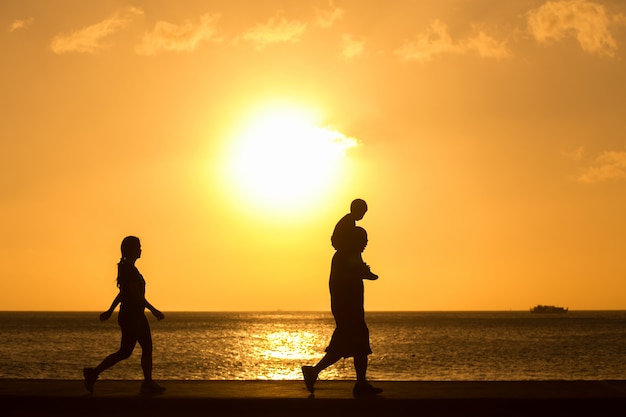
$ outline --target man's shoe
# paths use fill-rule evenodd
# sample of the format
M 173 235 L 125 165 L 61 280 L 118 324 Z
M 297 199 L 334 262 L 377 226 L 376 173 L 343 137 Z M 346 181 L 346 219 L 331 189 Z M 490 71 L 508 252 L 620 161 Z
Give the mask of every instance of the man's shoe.
M 94 368 L 84 368 L 83 371 L 84 381 L 84 385 L 87 390 L 91 393 L 95 392 L 94 391 L 94 385 L 97 379 L 98 379 L 98 375 L 96 373 Z
M 317 379 L 317 375 L 312 366 L 302 366 L 302 371 L 304 379 L 305 384 L 308 391 L 312 393 L 314 392 L 314 386 Z
M 156 382 L 152 381 L 144 381 L 141 386 L 141 393 L 144 394 L 159 394 L 163 393 L 166 389 L 166 388 L 159 385 Z
M 379 394 L 383 392 L 383 389 L 374 387 L 367 382 L 358 382 L 354 385 L 353 392 L 353 396 L 371 396 Z

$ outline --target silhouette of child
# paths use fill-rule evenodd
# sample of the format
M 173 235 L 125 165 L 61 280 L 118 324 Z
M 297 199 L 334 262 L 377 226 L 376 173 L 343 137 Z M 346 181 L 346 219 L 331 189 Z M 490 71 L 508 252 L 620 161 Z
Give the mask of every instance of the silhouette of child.
M 336 323 L 336 327 L 326 351 L 326 355 L 314 366 L 303 366 L 302 371 L 306 387 L 312 394 L 319 373 L 342 358 L 353 357 L 357 380 L 352 392 L 355 396 L 379 394 L 383 389 L 373 387 L 367 382 L 366 375 L 368 360 L 368 355 L 372 353 L 369 342 L 369 331 L 364 318 L 364 290 L 363 279 L 375 280 L 379 277 L 371 272 L 369 266 L 364 263 L 361 254 L 367 244 L 367 234 L 364 228 L 354 227 L 351 231 L 347 232 L 342 243 L 342 248 L 335 253 L 332 260 L 329 284 L 331 299 L 331 309 Z
M 356 199 L 351 202 L 350 212 L 341 218 L 337 223 L 331 237 L 331 244 L 337 251 L 344 247 L 347 237 L 356 226 L 356 222 L 363 218 L 368 209 L 366 202 L 361 199 Z
M 83 368 L 85 388 L 93 393 L 94 385 L 100 373 L 127 358 L 131 355 L 138 341 L 142 349 L 141 364 L 144 376 L 144 381 L 141 387 L 142 393 L 162 393 L 165 389 L 152 380 L 152 342 L 151 333 L 148 321 L 143 311 L 148 308 L 159 321 L 165 316 L 145 299 L 145 281 L 143 277 L 135 266 L 135 262 L 141 255 L 141 247 L 140 240 L 132 235 L 123 239 L 121 246 L 122 257 L 118 265 L 117 285 L 119 288 L 119 292 L 109 309 L 100 315 L 100 320 L 104 321 L 110 318 L 117 305 L 121 304 L 117 320 L 121 330 L 121 342 L 120 349 L 107 357 L 95 368 Z

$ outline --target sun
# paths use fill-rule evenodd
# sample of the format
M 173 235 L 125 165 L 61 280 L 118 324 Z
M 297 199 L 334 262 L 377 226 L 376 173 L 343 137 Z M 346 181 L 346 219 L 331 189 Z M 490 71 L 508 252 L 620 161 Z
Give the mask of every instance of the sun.
M 321 126 L 316 122 L 315 113 L 310 110 L 292 105 L 274 106 L 266 105 L 245 117 L 240 128 L 232 139 L 226 166 L 226 177 L 232 192 L 237 193 L 240 198 L 257 207 L 264 207 L 276 212 L 284 212 L 307 205 L 320 198 L 339 181 L 342 174 L 342 161 L 348 149 L 358 146 L 357 140 L 326 126 Z

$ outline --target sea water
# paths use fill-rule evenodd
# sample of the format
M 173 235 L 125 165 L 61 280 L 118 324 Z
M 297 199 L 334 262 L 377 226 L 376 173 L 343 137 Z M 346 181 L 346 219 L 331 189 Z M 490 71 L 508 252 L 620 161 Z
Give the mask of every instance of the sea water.
M 626 311 L 572 311 L 567 313 L 544 315 L 525 312 L 368 312 L 366 316 L 373 353 L 370 357 L 368 376 L 371 380 L 587 380 L 626 379 Z M 301 365 L 314 365 L 322 356 L 334 328 L 333 316 L 326 312 L 166 312 L 166 319 L 159 322 L 150 316 L 154 347 L 154 378 L 161 380 L 214 380 L 301 379 Z M 83 367 L 96 365 L 119 346 L 120 334 L 115 315 L 108 322 L 100 322 L 96 312 L 0 312 L 0 378 L 51 379 L 81 379 Z M 141 350 L 138 345 L 131 357 L 102 374 L 102 379 L 141 379 L 140 357 Z M 351 359 L 344 359 L 321 374 L 321 379 L 351 379 L 355 377 Z

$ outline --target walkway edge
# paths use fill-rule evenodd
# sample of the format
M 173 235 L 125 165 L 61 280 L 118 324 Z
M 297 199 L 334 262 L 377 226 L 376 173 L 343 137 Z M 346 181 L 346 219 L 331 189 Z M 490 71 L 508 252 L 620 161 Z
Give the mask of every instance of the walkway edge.
M 139 396 L 140 381 L 98 381 L 94 395 L 87 394 L 80 381 L 48 380 L 0 380 L 0 406 L 5 416 L 61 415 L 70 416 L 88 415 L 97 416 L 113 415 L 120 417 L 141 415 L 162 416 L 239 416 L 243 415 L 268 416 L 470 416 L 626 416 L 626 381 L 540 381 L 472 382 L 460 381 L 372 382 L 385 390 L 382 396 L 357 400 L 351 396 L 352 381 L 319 381 L 314 396 L 309 395 L 302 381 L 167 381 L 161 382 L 169 389 L 163 396 Z

